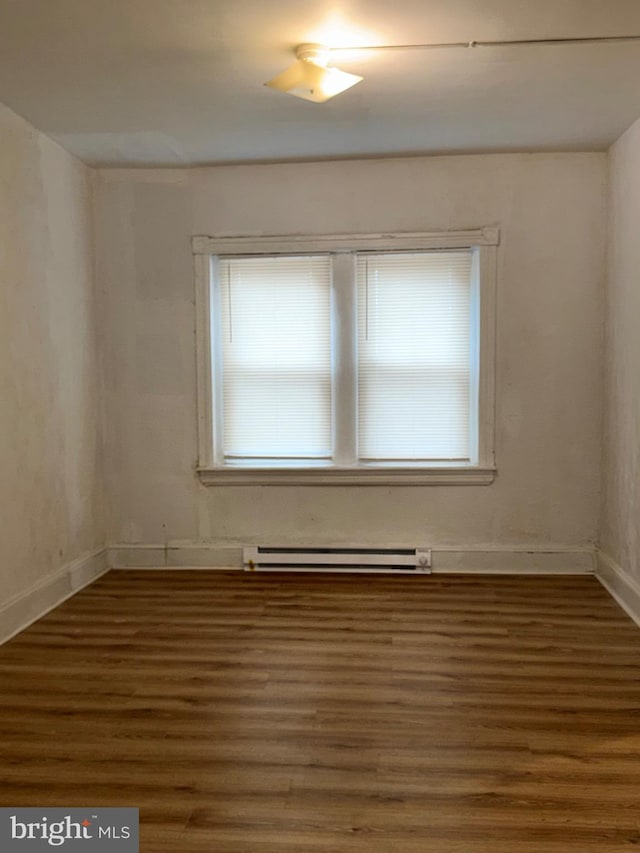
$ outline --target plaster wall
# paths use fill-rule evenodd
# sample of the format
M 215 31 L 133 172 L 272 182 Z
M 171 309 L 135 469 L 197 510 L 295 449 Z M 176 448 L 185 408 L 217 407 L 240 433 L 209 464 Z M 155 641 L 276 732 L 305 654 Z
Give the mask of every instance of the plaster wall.
M 636 583 L 636 595 L 640 594 L 640 265 L 640 243 L 638 239 L 638 224 L 640 220 L 640 119 L 610 148 L 609 229 L 606 312 L 605 385 L 605 415 L 602 513 L 600 539 L 601 550 Z
M 590 547 L 596 538 L 600 487 L 602 376 L 602 318 L 605 224 L 606 154 L 516 154 L 206 168 L 190 170 L 104 170 L 97 172 L 95 202 L 98 276 L 106 352 L 107 474 L 111 504 L 110 543 L 165 545 L 172 542 L 370 543 L 425 544 L 435 547 L 529 549 Z M 460 229 L 497 224 L 500 228 L 497 346 L 497 479 L 491 486 L 405 487 L 203 487 L 197 479 L 193 269 L 190 245 L 191 234 L 242 235 Z
M 49 583 L 64 567 L 84 559 L 105 546 L 106 530 L 103 490 L 98 369 L 89 170 L 7 108 L 0 106 L 0 634 L 4 633 L 2 607 Z

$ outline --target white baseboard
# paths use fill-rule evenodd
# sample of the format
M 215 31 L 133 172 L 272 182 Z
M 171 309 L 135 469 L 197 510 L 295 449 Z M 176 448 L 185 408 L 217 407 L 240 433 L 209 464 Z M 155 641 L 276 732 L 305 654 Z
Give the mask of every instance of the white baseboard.
M 7 641 L 70 597 L 108 571 L 107 550 L 103 548 L 64 566 L 60 570 L 38 582 L 29 589 L 0 606 L 0 644 Z
M 543 574 L 548 575 L 589 574 L 594 572 L 594 555 L 592 549 L 510 549 L 506 548 L 480 549 L 434 549 L 432 553 L 433 561 L 432 572 L 438 573 L 481 574 Z
M 640 582 L 634 578 L 609 556 L 602 551 L 598 551 L 596 555 L 596 576 L 605 588 L 629 616 L 640 626 Z
M 587 574 L 594 572 L 594 554 L 592 549 L 550 549 L 546 550 L 520 549 L 433 549 L 432 550 L 433 573 L 524 574 Z M 165 569 L 191 568 L 210 569 L 241 569 L 243 564 L 242 546 L 218 545 L 208 545 L 200 543 L 176 544 L 166 545 L 118 545 L 109 549 L 109 566 L 115 569 L 140 569 L 144 568 Z
M 222 569 L 241 569 L 243 565 L 243 550 L 241 546 L 215 546 L 196 543 L 175 545 L 116 545 L 108 549 L 109 566 L 113 569 Z

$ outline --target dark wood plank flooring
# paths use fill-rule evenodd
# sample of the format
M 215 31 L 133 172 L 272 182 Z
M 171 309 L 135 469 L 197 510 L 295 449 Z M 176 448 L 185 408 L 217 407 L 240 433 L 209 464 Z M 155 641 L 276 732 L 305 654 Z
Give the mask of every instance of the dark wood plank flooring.
M 640 850 L 640 631 L 592 577 L 268 575 L 233 572 L 111 572 L 0 649 L 0 804 L 6 806 L 136 806 L 140 808 L 142 853 L 295 853 L 361 851 L 380 853 L 581 853 Z

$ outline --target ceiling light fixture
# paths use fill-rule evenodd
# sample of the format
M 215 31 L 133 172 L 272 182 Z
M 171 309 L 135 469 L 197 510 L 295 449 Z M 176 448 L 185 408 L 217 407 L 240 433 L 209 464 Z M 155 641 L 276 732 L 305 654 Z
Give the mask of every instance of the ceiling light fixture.
M 265 84 L 270 87 L 316 103 L 322 103 L 362 81 L 363 77 L 342 71 L 333 67 L 327 67 L 331 51 L 328 47 L 317 44 L 302 44 L 295 49 L 298 62 Z
M 624 35 L 618 36 L 574 37 L 504 40 L 474 40 L 462 42 L 356 46 L 331 48 L 318 44 L 303 44 L 298 46 L 295 51 L 298 62 L 265 84 L 270 87 L 316 103 L 322 103 L 362 81 L 363 77 L 345 72 L 335 67 L 327 67 L 331 54 L 343 52 L 443 49 L 522 46 L 543 46 L 601 44 L 640 41 L 640 35 Z

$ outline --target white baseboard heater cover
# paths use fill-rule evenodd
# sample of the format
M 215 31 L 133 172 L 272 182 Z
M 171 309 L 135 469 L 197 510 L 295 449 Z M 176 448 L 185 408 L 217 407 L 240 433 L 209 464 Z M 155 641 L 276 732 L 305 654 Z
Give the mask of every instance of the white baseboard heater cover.
M 342 548 L 326 547 L 284 547 L 248 546 L 243 549 L 244 571 L 347 572 L 376 573 L 429 573 L 431 566 L 431 549 L 416 547 L 406 548 L 385 548 L 351 547 Z

